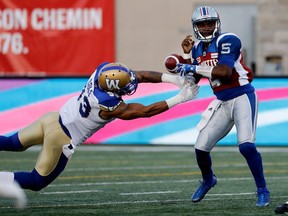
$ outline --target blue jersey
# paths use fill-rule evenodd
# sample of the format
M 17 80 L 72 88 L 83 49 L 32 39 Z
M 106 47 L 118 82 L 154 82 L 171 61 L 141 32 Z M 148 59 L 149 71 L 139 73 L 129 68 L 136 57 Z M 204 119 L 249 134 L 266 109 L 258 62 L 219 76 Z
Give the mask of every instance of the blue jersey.
M 218 36 L 214 38 L 208 47 L 206 51 L 203 50 L 203 42 L 199 42 L 194 44 L 192 51 L 192 56 L 193 60 L 192 64 L 199 65 L 203 65 L 214 66 L 223 64 L 227 65 L 232 68 L 233 68 L 231 77 L 227 80 L 215 79 L 209 79 L 212 88 L 214 93 L 218 99 L 223 100 L 228 100 L 234 98 L 243 94 L 255 91 L 251 84 L 253 78 L 253 74 L 250 68 L 244 65 L 242 51 L 241 53 L 242 47 L 241 42 L 238 36 L 234 34 L 230 33 L 223 33 Z

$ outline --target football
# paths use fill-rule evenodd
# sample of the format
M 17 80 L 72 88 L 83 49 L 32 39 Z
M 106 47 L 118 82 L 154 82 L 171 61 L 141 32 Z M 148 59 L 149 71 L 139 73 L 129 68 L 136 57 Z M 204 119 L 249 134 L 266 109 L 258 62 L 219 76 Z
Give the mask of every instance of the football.
M 164 63 L 166 70 L 171 73 L 178 73 L 176 72 L 177 68 L 177 64 L 182 63 L 186 63 L 185 59 L 180 55 L 176 54 L 171 54 L 165 58 Z

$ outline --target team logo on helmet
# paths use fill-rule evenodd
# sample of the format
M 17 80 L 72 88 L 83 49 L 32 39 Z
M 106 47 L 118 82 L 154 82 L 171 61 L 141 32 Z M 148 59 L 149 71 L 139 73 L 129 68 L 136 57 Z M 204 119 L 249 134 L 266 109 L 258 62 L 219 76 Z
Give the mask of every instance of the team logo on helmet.
M 110 89 L 120 89 L 119 85 L 120 81 L 121 80 L 117 80 L 105 79 L 107 88 Z
M 123 64 L 119 63 L 111 63 L 106 65 L 101 68 L 98 74 L 98 84 L 99 88 L 103 90 L 108 92 L 112 92 L 116 93 L 120 95 L 129 95 L 133 94 L 136 90 L 138 85 L 137 79 L 135 74 Z

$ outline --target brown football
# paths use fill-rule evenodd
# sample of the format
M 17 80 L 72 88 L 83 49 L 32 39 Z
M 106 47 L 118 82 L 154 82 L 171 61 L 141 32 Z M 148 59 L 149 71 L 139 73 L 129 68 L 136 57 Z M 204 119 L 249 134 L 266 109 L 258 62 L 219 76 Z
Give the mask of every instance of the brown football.
M 178 54 L 171 54 L 165 58 L 164 62 L 165 68 L 166 68 L 168 72 L 173 73 L 178 73 L 176 72 L 177 68 L 177 64 L 182 63 L 186 63 L 185 59 L 180 55 Z

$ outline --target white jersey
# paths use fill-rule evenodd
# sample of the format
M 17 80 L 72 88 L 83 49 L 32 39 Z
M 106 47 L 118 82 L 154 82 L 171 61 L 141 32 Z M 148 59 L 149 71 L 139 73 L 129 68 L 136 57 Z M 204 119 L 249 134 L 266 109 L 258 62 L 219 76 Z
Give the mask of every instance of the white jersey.
M 115 119 L 114 118 L 107 120 L 102 119 L 99 115 L 101 110 L 111 111 L 115 109 L 121 102 L 122 98 L 116 94 L 111 93 L 103 91 L 97 87 L 97 71 L 99 71 L 99 67 L 91 76 L 79 96 L 75 96 L 68 100 L 60 110 L 60 116 L 62 123 L 66 128 L 72 140 L 72 144 L 77 145 L 81 144 L 94 133 L 105 126 L 108 123 Z

